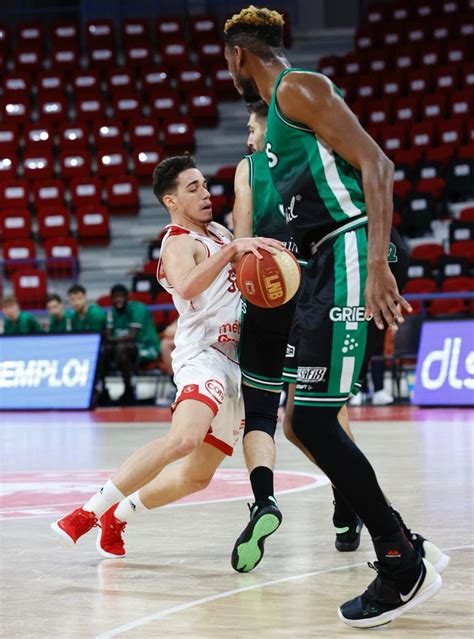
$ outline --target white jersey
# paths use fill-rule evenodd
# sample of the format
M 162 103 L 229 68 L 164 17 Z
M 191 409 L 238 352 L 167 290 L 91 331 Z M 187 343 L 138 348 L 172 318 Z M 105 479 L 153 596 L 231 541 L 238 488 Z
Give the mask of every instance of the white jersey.
M 173 371 L 175 375 L 186 362 L 209 347 L 216 349 L 233 361 L 237 362 L 237 349 L 240 336 L 240 319 L 241 295 L 236 283 L 236 274 L 231 264 L 226 265 L 207 289 L 195 298 L 187 301 L 181 298 L 167 280 L 164 267 L 160 258 L 157 274 L 158 281 L 171 295 L 179 315 L 175 337 L 175 348 L 172 353 Z M 176 235 L 187 234 L 205 246 L 210 257 L 232 241 L 223 233 L 219 224 L 210 221 L 207 227 L 209 235 L 203 235 L 174 224 L 168 225 L 167 232 L 163 239 L 161 249 L 163 251 L 165 244 L 169 238 Z

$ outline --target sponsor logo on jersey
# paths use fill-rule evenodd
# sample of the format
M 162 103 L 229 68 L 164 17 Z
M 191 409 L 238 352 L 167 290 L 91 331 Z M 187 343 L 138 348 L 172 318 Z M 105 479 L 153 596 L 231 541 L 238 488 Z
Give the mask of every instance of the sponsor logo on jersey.
M 289 223 L 293 220 L 297 219 L 298 215 L 295 211 L 295 207 L 297 203 L 299 203 L 302 199 L 302 197 L 299 193 L 291 198 L 290 204 L 285 208 L 285 218 L 287 223 Z
M 324 381 L 327 367 L 298 367 L 297 372 L 297 382 L 304 382 L 319 383 Z
M 288 344 L 287 343 L 286 352 L 286 357 L 294 357 L 295 355 L 295 346 Z
M 199 392 L 199 386 L 196 384 L 188 384 L 183 387 L 182 394 L 190 394 Z
M 218 403 L 222 403 L 224 399 L 224 388 L 221 382 L 214 379 L 206 380 L 205 387 L 211 395 Z
M 361 322 L 365 321 L 365 307 L 361 306 L 350 306 L 352 307 L 344 306 L 345 307 L 333 306 L 329 312 L 329 317 L 331 321 L 336 322 Z

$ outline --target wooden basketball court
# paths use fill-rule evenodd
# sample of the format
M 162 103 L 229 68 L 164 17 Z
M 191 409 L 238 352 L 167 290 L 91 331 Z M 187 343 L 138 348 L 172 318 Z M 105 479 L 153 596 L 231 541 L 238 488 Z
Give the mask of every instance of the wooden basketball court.
M 409 525 L 451 555 L 451 564 L 443 575 L 444 585 L 436 597 L 382 630 L 362 631 L 350 629 L 337 619 L 337 605 L 361 592 L 375 575 L 365 564 L 375 558 L 366 530 L 358 552 L 341 554 L 335 550 L 332 523 L 332 493 L 327 481 L 279 432 L 277 439 L 279 503 L 285 519 L 279 531 L 267 542 L 265 558 L 254 572 L 244 575 L 233 572 L 229 557 L 235 540 L 247 522 L 250 491 L 240 446 L 207 490 L 184 503 L 147 513 L 126 529 L 127 558 L 120 560 L 104 560 L 95 552 L 95 531 L 84 537 L 72 551 L 62 546 L 49 527 L 51 521 L 80 504 L 132 450 L 167 430 L 168 412 L 163 409 L 102 410 L 95 413 L 1 413 L 2 445 L 1 567 L 2 597 L 0 629 L 4 638 L 168 638 L 205 639 L 374 637 L 376 633 L 392 639 L 460 639 L 474 636 L 474 569 L 472 459 L 474 410 L 419 410 L 411 408 L 350 409 L 354 434 L 376 469 L 382 486 Z

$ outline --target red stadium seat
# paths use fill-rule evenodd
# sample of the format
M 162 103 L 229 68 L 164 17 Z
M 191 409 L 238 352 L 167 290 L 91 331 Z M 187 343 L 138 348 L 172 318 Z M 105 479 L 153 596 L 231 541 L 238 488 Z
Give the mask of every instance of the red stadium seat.
M 319 71 L 330 78 L 334 78 L 342 75 L 342 58 L 336 55 L 331 55 L 319 58 L 318 67 Z
M 98 178 L 89 176 L 84 178 L 77 178 L 73 179 L 70 186 L 71 196 L 71 203 L 74 208 L 77 208 L 92 205 L 100 205 L 102 198 L 102 181 Z
M 224 43 L 220 40 L 217 39 L 213 40 L 200 42 L 197 47 L 198 63 L 201 68 L 209 69 L 223 60 L 224 56 Z
M 228 183 L 233 186 L 235 177 L 236 167 L 235 165 L 224 165 L 217 170 L 214 177 Z
M 38 109 L 40 120 L 46 123 L 56 124 L 66 119 L 67 115 L 67 102 L 65 94 L 63 97 L 59 96 L 52 98 L 40 98 L 38 106 Z
M 97 155 L 97 173 L 99 177 L 121 176 L 127 172 L 128 162 L 128 153 L 124 148 L 107 151 L 98 148 Z
M 418 66 L 418 53 L 416 49 L 413 45 L 409 45 L 411 46 L 402 47 L 397 50 L 394 56 L 395 65 L 394 65 L 397 70 L 405 71 L 413 69 Z
M 43 39 L 44 35 L 42 25 L 40 22 L 26 22 L 18 25 L 16 29 L 17 41 L 17 47 L 36 47 L 41 48 L 43 44 Z
M 410 21 L 404 26 L 406 30 L 406 34 L 405 34 L 407 43 L 417 45 L 426 41 L 427 37 L 427 29 L 425 20 L 419 21 L 413 20 L 415 21 Z
M 41 180 L 33 183 L 32 186 L 34 203 L 37 209 L 47 206 L 63 206 L 64 202 L 64 180 Z
M 354 51 L 344 55 L 342 59 L 342 73 L 349 76 L 354 75 L 359 75 L 365 72 L 366 68 L 366 63 L 365 56 L 364 52 Z
M 134 150 L 132 155 L 134 164 L 134 174 L 140 179 L 149 183 L 149 179 L 152 174 L 155 167 L 164 157 L 164 152 L 160 147 L 155 144 L 148 148 L 144 146 L 143 148 Z
M 383 22 L 388 21 L 390 13 L 391 7 L 385 3 L 379 3 L 372 3 L 368 6 L 367 13 L 367 22 L 371 25 L 376 25 L 376 30 Z
M 177 72 L 177 88 L 180 92 L 180 93 L 185 95 L 192 90 L 201 89 L 205 87 L 205 77 L 202 70 L 198 67 L 190 65 L 187 65 L 180 68 Z
M 126 46 L 133 43 L 145 41 L 149 40 L 148 25 L 146 19 L 134 18 L 129 18 L 121 20 L 121 31 L 122 41 Z
M 218 31 L 217 19 L 211 15 L 196 15 L 190 17 L 189 25 L 190 29 L 190 33 L 192 41 L 198 43 L 203 41 L 212 39 L 217 37 Z
M 377 41 L 376 34 L 373 30 L 366 26 L 362 26 L 356 29 L 354 40 L 354 44 L 356 49 L 363 50 L 367 50 L 375 48 Z
M 357 80 L 357 84 L 354 90 L 356 99 L 363 99 L 372 100 L 372 98 L 376 98 L 380 93 L 380 80 L 379 76 L 371 74 L 372 75 L 366 75 L 360 76 Z M 349 83 L 346 87 L 346 101 L 351 92 Z M 340 89 L 344 83 L 342 83 L 338 80 L 336 80 L 336 84 Z
M 28 98 L 21 98 L 11 99 L 7 97 L 3 97 L 0 102 L 0 120 L 7 124 L 11 124 L 20 125 L 29 120 L 31 107 Z
M 36 246 L 33 240 L 25 238 L 24 239 L 8 240 L 3 243 L 4 269 L 4 273 L 5 277 L 10 277 L 17 271 L 27 268 L 35 267 L 36 250 Z
M 30 86 L 30 78 L 29 73 L 18 71 L 5 74 L 3 81 L 3 92 L 4 96 L 13 101 L 17 99 L 29 99 L 31 87 Z
M 151 294 L 150 293 L 133 291 L 129 293 L 129 297 L 128 297 L 130 301 L 138 301 L 146 305 L 150 305 L 153 304 L 153 298 Z
M 402 123 L 386 126 L 381 130 L 381 144 L 385 151 L 392 156 L 406 146 L 406 126 Z
M 1 217 L 1 229 L 0 240 L 13 240 L 30 238 L 31 232 L 31 217 L 30 212 L 26 209 L 5 209 L 0 213 Z
M 438 316 L 443 315 L 448 315 L 463 314 L 467 312 L 468 308 L 467 300 L 460 298 L 454 298 L 450 299 L 436 299 L 432 301 L 429 311 L 430 315 L 434 315 Z M 474 291 L 474 278 L 470 277 L 451 277 L 444 280 L 442 286 L 442 292 L 461 292 Z
M 134 81 L 134 77 L 130 69 L 122 67 L 115 67 L 117 68 L 110 69 L 107 74 L 107 84 L 108 92 L 113 95 L 117 92 L 121 92 L 125 90 L 134 90 L 135 86 Z
M 53 158 L 50 151 L 32 151 L 26 150 L 23 159 L 23 168 L 24 174 L 27 179 L 48 179 L 53 177 Z
M 443 45 L 443 41 L 447 40 L 453 37 L 454 33 L 454 28 L 452 19 L 448 16 L 438 16 L 433 18 L 432 25 L 432 36 L 433 40 L 440 41 Z
M 399 200 L 403 201 L 413 190 L 413 185 L 411 181 L 407 179 L 394 181 L 393 190 L 394 196 L 398 198 Z
M 126 64 L 133 68 L 139 68 L 144 65 L 150 65 L 153 61 L 152 51 L 150 45 L 146 42 L 140 42 L 127 45 L 125 51 Z
M 13 276 L 13 287 L 15 296 L 21 306 L 27 309 L 43 309 L 46 301 L 47 285 L 47 281 L 45 272 L 39 269 L 31 268 L 26 268 L 16 272 Z
M 76 98 L 76 111 L 79 118 L 88 122 L 92 122 L 105 118 L 105 104 L 104 97 L 99 93 L 93 94 L 82 97 Z
M 458 90 L 459 86 L 459 68 L 455 65 L 444 65 L 436 68 L 434 78 L 435 91 L 443 91 L 452 92 Z
M 394 107 L 394 118 L 395 122 L 409 122 L 418 120 L 419 112 L 419 100 L 417 96 L 410 96 L 408 97 L 403 97 L 396 99 Z
M 100 89 L 100 79 L 97 71 L 89 70 L 80 70 L 73 74 L 72 79 L 73 94 L 76 100 L 90 96 L 96 96 Z
M 435 140 L 433 123 L 428 121 L 411 125 L 409 132 L 409 140 L 410 146 L 421 148 L 421 149 L 433 146 Z
M 162 42 L 160 49 L 162 63 L 166 66 L 174 69 L 188 64 L 189 58 L 189 49 L 186 40 L 179 38 Z
M 42 65 L 43 55 L 39 47 L 22 47 L 17 49 L 14 55 L 14 63 L 16 71 L 24 71 L 30 73 L 35 73 L 39 71 Z
M 139 117 L 142 113 L 142 106 L 143 98 L 137 91 L 130 91 L 126 92 L 124 91 L 116 94 L 113 99 L 113 108 L 115 117 L 123 122 L 127 122 L 134 117 Z
M 150 275 L 156 275 L 158 264 L 158 260 L 150 260 L 143 265 L 143 273 Z
M 79 55 L 77 47 L 74 43 L 69 44 L 66 43 L 60 44 L 54 46 L 51 53 L 51 65 L 53 71 L 67 72 L 71 72 L 77 69 L 79 65 Z
M 412 17 L 412 7 L 405 2 L 396 2 L 391 12 L 391 19 L 395 21 L 400 21 L 404 22 Z
M 137 119 L 133 119 L 129 124 L 129 129 L 130 143 L 133 149 L 147 148 L 151 148 L 158 143 L 159 129 L 156 120 L 152 118 L 141 118 Z
M 195 122 L 197 126 L 212 126 L 216 125 L 218 117 L 217 102 L 216 96 L 213 90 L 202 88 L 204 89 L 189 91 L 187 98 L 187 111 L 190 118 Z
M 100 46 L 106 44 L 113 44 L 114 35 L 113 26 L 113 21 L 110 19 L 94 19 L 87 22 L 86 27 L 86 33 L 88 46 L 91 47 Z
M 92 68 L 104 71 L 108 70 L 114 67 L 116 63 L 116 56 L 114 44 L 103 43 L 105 44 L 96 44 L 90 47 L 88 52 L 89 58 L 89 64 Z
M 212 76 L 213 85 L 219 98 L 223 100 L 235 100 L 239 98 L 239 94 L 235 88 L 232 77 L 226 65 L 217 65 L 214 69 Z
M 28 151 L 37 152 L 47 151 L 51 152 L 52 150 L 54 134 L 52 127 L 38 122 L 39 123 L 27 124 L 25 127 L 23 134 L 24 135 L 25 147 Z
M 63 73 L 59 71 L 43 71 L 42 73 L 38 74 L 37 79 L 38 94 L 45 98 L 54 98 L 65 93 L 66 89 L 66 84 Z
M 396 23 L 387 23 L 379 28 L 379 36 L 380 42 L 383 47 L 399 47 L 403 45 L 405 41 L 405 28 Z
M 17 169 L 17 159 L 16 155 L 12 151 L 7 153 L 2 153 L 0 156 L 0 181 L 8 180 L 15 178 Z
M 385 51 L 381 50 L 371 50 L 366 53 L 367 67 L 367 73 L 379 73 L 384 71 L 388 71 L 390 67 L 390 61 L 387 56 Z
M 460 257 L 465 257 L 469 262 L 472 266 L 474 263 L 474 240 L 464 240 L 451 243 L 450 248 L 449 254 L 453 256 Z
M 436 123 L 436 125 L 439 145 L 450 145 L 452 149 L 460 146 L 464 140 L 464 122 L 458 118 L 454 118 L 447 120 L 443 120 Z
M 468 51 L 468 46 L 467 41 L 463 40 L 459 40 L 457 41 L 452 41 L 448 42 L 446 48 L 445 52 L 446 60 L 448 64 L 459 65 L 465 62 L 472 61 L 472 54 L 470 60 L 468 60 L 469 53 L 473 53 Z
M 173 90 L 165 88 L 158 89 L 154 89 L 149 99 L 151 114 L 158 119 L 164 119 L 172 117 L 179 112 L 179 101 L 178 94 Z
M 420 259 L 429 261 L 429 262 L 432 267 L 436 267 L 441 257 L 445 255 L 443 248 L 440 244 L 434 243 L 427 243 L 423 244 L 420 244 L 414 247 L 411 253 L 411 257 L 415 259 Z
M 153 92 L 154 89 L 164 89 L 162 88 L 170 89 L 170 84 L 169 71 L 163 67 L 152 66 L 141 69 L 140 77 L 144 93 L 148 95 Z
M 425 67 L 435 67 L 441 65 L 442 55 L 442 44 L 436 41 L 430 43 L 426 43 L 421 50 L 419 56 L 419 62 L 420 66 Z
M 29 186 L 27 180 L 23 179 L 18 179 L 6 180 L 0 181 L 0 209 L 26 209 L 28 205 L 29 195 Z
M 78 24 L 75 21 L 61 20 L 54 25 L 52 29 L 52 41 L 53 45 L 72 45 L 77 42 L 80 36 Z
M 189 117 L 176 118 L 174 119 L 168 119 L 163 124 L 163 131 L 164 135 L 163 139 L 164 145 L 167 149 L 171 149 L 175 152 L 183 152 L 188 150 L 190 151 L 194 149 L 194 126 L 192 121 Z
M 64 151 L 70 151 L 85 150 L 88 145 L 88 137 L 89 133 L 88 128 L 84 122 L 65 122 L 60 125 L 58 133 L 59 135 L 59 147 Z
M 52 238 L 46 241 L 43 246 L 45 251 L 46 261 L 46 272 L 49 278 L 73 278 L 77 276 L 78 268 L 78 249 L 76 240 L 71 237 L 63 237 L 61 238 Z
M 446 186 L 446 183 L 444 179 L 440 177 L 429 178 L 421 179 L 416 185 L 415 190 L 419 193 L 427 193 L 431 195 L 434 200 L 441 200 L 444 194 Z
M 459 117 L 468 117 L 472 111 L 472 106 L 474 103 L 474 88 L 472 89 L 466 89 L 454 93 L 450 96 L 449 115 L 454 118 Z
M 53 238 L 69 236 L 70 224 L 69 210 L 64 207 L 45 207 L 39 209 L 37 213 L 38 223 L 38 230 L 41 241 Z
M 474 142 L 471 137 L 471 139 L 469 143 L 460 147 L 458 153 L 458 157 L 464 159 L 470 159 L 474 158 Z
M 183 18 L 180 16 L 167 16 L 156 19 L 156 33 L 158 41 L 161 42 L 167 40 L 179 38 L 184 38 L 184 29 Z
M 463 15 L 463 20 L 458 23 L 458 31 L 457 35 L 461 38 L 471 38 L 474 34 L 474 16 L 472 11 Z M 471 6 L 472 9 L 472 3 Z
M 152 311 L 153 318 L 154 322 L 157 327 L 162 329 L 170 324 L 178 318 L 178 314 L 176 310 L 172 309 L 173 310 Z M 172 295 L 166 291 L 162 290 L 163 291 L 159 291 L 155 297 L 155 304 L 163 304 L 173 305 Z
M 438 147 L 425 149 L 423 152 L 426 160 L 431 161 L 437 161 L 443 164 L 447 164 L 451 159 L 453 155 L 453 149 L 447 145 L 445 145 Z
M 79 150 L 75 151 L 64 151 L 59 154 L 59 163 L 60 167 L 59 172 L 62 178 L 68 179 L 86 177 L 89 175 L 91 168 L 91 158 L 90 153 L 86 150 Z
M 15 154 L 20 143 L 19 137 L 18 126 L 13 123 L 0 123 L 0 155 L 4 153 L 11 154 L 9 153 Z
M 423 95 L 421 102 L 421 115 L 423 120 L 428 119 L 439 119 L 445 117 L 446 111 L 446 95 L 441 93 L 442 94 L 429 94 Z
M 107 179 L 105 183 L 106 195 L 107 202 L 112 213 L 116 212 L 138 213 L 138 207 L 139 203 L 138 194 L 138 182 L 134 175 L 126 175 L 128 176 L 112 177 Z
M 416 278 L 412 279 L 409 279 L 406 284 L 404 290 L 404 294 L 409 294 L 432 293 L 436 292 L 436 285 L 434 281 L 430 279 L 426 278 Z M 413 314 L 416 315 L 421 312 L 422 302 L 418 300 L 409 300 L 410 304 L 413 310 Z
M 96 303 L 103 308 L 107 308 L 112 306 L 112 299 L 111 295 L 107 294 L 103 295 L 96 299 Z
M 408 95 L 419 94 L 423 95 L 431 91 L 432 85 L 433 83 L 430 69 L 418 69 L 407 72 L 407 87 Z
M 381 81 L 381 93 L 382 97 L 392 97 L 396 96 L 397 97 L 404 94 L 405 81 L 403 73 L 399 72 L 394 72 L 383 74 Z
M 77 236 L 80 244 L 89 245 L 95 245 L 108 244 L 110 241 L 109 218 L 109 213 L 106 207 L 100 206 L 92 206 L 82 207 L 78 208 L 76 212 L 77 226 Z
M 466 206 L 468 207 L 464 208 L 460 211 L 459 218 L 462 221 L 473 221 L 474 223 L 474 206 Z
M 98 151 L 107 152 L 119 150 L 123 150 L 124 134 L 124 126 L 120 121 L 105 119 L 95 123 L 94 128 L 94 138 Z

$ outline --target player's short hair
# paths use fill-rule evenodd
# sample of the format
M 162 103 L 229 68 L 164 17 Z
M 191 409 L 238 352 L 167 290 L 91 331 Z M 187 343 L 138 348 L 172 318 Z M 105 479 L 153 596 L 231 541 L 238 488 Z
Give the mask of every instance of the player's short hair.
M 3 298 L 2 305 L 3 307 L 7 306 L 18 305 L 18 301 L 14 295 L 7 295 Z
M 53 294 L 49 294 L 46 299 L 46 304 L 53 301 L 60 303 L 62 303 L 62 299 L 61 298 L 58 294 L 54 293 Z
M 225 41 L 227 45 L 232 46 L 237 45 L 248 50 L 263 60 L 268 60 L 283 52 L 283 32 L 284 18 L 279 12 L 265 8 L 261 8 L 251 5 L 227 20 L 224 27 Z
M 165 159 L 156 166 L 153 172 L 153 192 L 163 206 L 163 197 L 168 194 L 175 192 L 179 174 L 188 169 L 197 168 L 193 157 L 188 154 L 179 156 L 175 156 Z
M 254 114 L 257 118 L 262 120 L 266 120 L 268 115 L 268 106 L 265 101 L 259 99 L 258 101 L 247 104 L 247 108 L 249 115 Z
M 79 293 L 86 295 L 86 290 L 82 285 L 78 284 L 73 284 L 68 290 L 68 295 Z
M 110 293 L 110 295 L 113 296 L 117 294 L 123 294 L 128 297 L 129 292 L 126 286 L 122 284 L 116 284 L 111 288 Z

